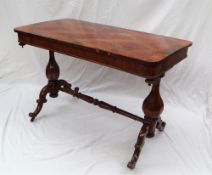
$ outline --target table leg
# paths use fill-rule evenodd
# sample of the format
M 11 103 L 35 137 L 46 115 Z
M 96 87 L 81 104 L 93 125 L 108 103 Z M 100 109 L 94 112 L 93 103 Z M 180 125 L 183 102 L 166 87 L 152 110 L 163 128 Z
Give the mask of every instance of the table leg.
M 145 142 L 145 138 L 147 134 L 149 129 L 149 125 L 145 124 L 144 123 L 139 133 L 136 144 L 135 145 L 135 149 L 131 160 L 130 161 L 129 163 L 128 161 L 127 167 L 131 169 L 134 169 L 137 161 L 140 155 L 141 150 Z
M 47 102 L 46 97 L 49 92 L 49 97 L 56 98 L 58 95 L 59 89 L 60 87 L 58 83 L 58 80 L 60 72 L 59 67 L 56 61 L 54 56 L 54 52 L 53 51 L 49 51 L 49 61 L 46 68 L 46 75 L 48 79 L 48 84 L 42 89 L 40 93 L 39 98 L 37 101 L 37 106 L 34 112 L 30 113 L 29 114 L 30 118 L 31 116 L 31 121 L 35 121 L 34 120 L 41 110 L 43 106 L 43 104 Z
M 148 138 L 154 137 L 155 133 L 155 129 L 158 128 L 162 132 L 165 126 L 165 122 L 162 121 L 160 117 L 160 115 L 162 112 L 164 108 L 164 104 L 159 91 L 161 77 L 154 79 L 147 79 L 146 82 L 150 85 L 152 85 L 152 87 L 151 91 L 147 97 L 145 99 L 143 103 L 143 110 L 145 115 L 145 119 L 151 121 L 151 124 L 143 124 L 143 125 L 140 132 L 139 133 L 137 141 L 135 145 L 135 150 L 131 160 L 128 164 L 128 168 L 133 169 L 134 169 L 137 161 L 139 157 L 140 153 L 145 141 L 145 137 L 150 137 Z
M 146 98 L 143 103 L 143 109 L 145 116 L 145 118 L 151 120 L 151 124 L 147 135 L 148 138 L 154 137 L 156 127 L 163 126 L 165 127 L 161 119 L 160 115 L 162 112 L 164 108 L 164 104 L 162 98 L 161 98 L 159 89 L 160 87 L 160 81 L 162 76 L 155 79 L 147 79 L 146 82 L 150 85 L 152 85 L 152 89 L 150 93 Z M 158 129 L 162 129 L 162 130 L 164 129 L 160 128 Z

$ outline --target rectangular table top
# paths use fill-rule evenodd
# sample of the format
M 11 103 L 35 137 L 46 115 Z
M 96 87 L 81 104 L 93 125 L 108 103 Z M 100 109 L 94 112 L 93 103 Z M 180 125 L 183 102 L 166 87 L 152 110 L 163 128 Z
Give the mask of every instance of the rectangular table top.
M 155 77 L 163 73 L 187 56 L 187 48 L 193 44 L 189 41 L 142 32 L 124 29 L 105 25 L 70 19 L 61 19 L 58 20 L 43 22 L 15 28 L 15 32 L 17 32 L 19 37 L 19 42 L 50 50 L 69 55 L 108 66 L 137 75 L 149 78 Z

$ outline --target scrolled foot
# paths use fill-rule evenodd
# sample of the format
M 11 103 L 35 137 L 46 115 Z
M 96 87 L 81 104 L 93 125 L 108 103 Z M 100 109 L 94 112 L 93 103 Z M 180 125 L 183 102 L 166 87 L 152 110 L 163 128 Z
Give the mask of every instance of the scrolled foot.
M 131 162 L 128 162 L 127 167 L 130 169 L 134 169 L 135 167 L 135 163 Z
M 138 159 L 140 155 L 141 150 L 145 142 L 145 138 L 147 134 L 149 129 L 149 125 L 145 124 L 144 124 L 141 129 L 138 136 L 137 141 L 135 145 L 135 149 L 132 157 L 130 161 L 128 162 L 127 167 L 131 169 L 134 169 Z
M 166 124 L 166 122 L 165 122 L 160 119 L 157 123 L 156 127 L 160 132 L 164 131 Z
M 34 113 L 29 113 L 29 117 L 31 118 L 30 121 L 33 122 L 36 116 Z
M 46 95 L 50 92 L 50 88 L 47 84 L 41 91 L 39 97 L 39 99 L 37 101 L 37 106 L 34 112 L 29 113 L 29 117 L 31 118 L 30 120 L 32 123 L 41 110 L 43 106 L 43 104 L 47 102 L 46 97 Z

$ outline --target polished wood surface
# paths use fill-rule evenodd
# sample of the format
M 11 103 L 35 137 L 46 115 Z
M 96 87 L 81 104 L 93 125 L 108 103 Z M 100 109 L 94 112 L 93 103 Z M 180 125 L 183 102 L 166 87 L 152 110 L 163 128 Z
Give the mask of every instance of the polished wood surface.
M 188 41 L 141 32 L 135 31 L 109 26 L 71 19 L 61 19 L 63 20 L 48 21 L 16 28 L 15 29 L 19 36 L 19 41 L 22 45 L 27 44 L 39 47 L 58 52 L 101 64 L 147 78 L 154 78 L 161 74 L 162 74 L 187 56 L 187 49 L 192 43 Z

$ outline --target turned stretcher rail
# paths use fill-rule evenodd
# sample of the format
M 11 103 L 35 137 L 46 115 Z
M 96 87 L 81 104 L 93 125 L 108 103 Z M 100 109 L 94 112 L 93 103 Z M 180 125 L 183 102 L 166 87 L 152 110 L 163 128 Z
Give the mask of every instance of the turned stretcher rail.
M 148 124 L 151 124 L 151 121 L 148 120 L 133 114 L 129 112 L 112 105 L 103 101 L 101 101 L 92 97 L 79 92 L 79 88 L 78 87 L 74 88 L 74 91 L 71 87 L 71 85 L 68 86 L 70 87 L 61 86 L 60 90 L 71 95 L 89 103 L 99 107 L 113 112 L 113 113 L 117 113 L 119 114 L 127 117 L 140 122 Z

